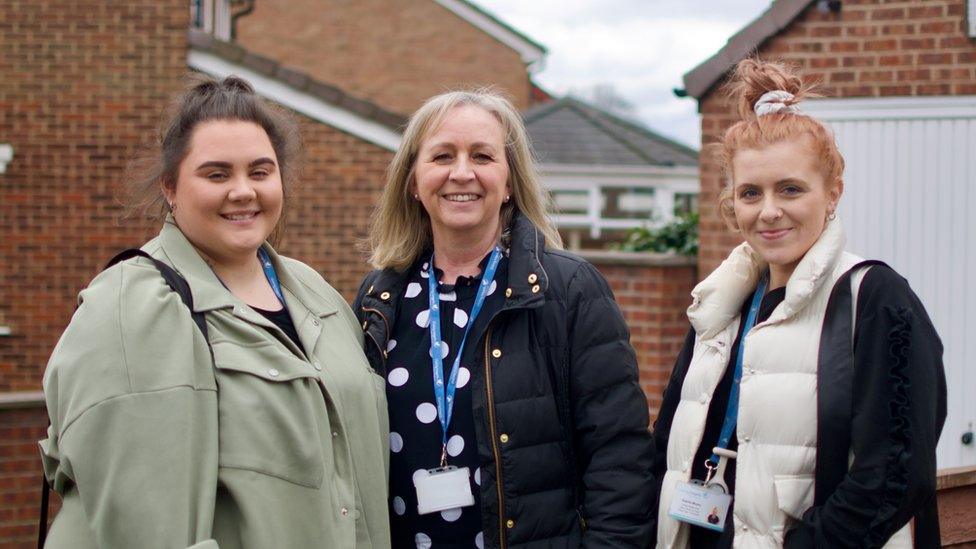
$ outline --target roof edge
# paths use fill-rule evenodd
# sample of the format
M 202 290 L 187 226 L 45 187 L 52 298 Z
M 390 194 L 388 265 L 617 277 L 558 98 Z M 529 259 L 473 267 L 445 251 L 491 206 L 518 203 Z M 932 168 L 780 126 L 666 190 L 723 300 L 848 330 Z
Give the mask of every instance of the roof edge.
M 699 100 L 710 91 L 719 80 L 738 62 L 754 52 L 765 42 L 788 27 L 814 0 L 775 0 L 765 12 L 731 37 L 723 48 L 688 72 L 682 77 L 687 94 Z
M 523 33 L 515 29 L 495 16 L 468 0 L 432 0 L 494 38 L 519 53 L 523 61 L 528 65 L 535 65 L 543 61 L 547 53 L 546 48 Z

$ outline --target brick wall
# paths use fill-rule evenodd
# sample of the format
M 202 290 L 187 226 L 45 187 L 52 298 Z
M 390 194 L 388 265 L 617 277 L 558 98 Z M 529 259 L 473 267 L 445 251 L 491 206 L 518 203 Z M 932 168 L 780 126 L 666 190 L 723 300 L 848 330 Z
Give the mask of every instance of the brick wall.
M 143 231 L 138 227 L 120 229 L 115 222 L 120 212 L 115 196 L 116 185 L 129 156 L 156 126 L 162 103 L 180 84 L 179 76 L 185 72 L 187 13 L 186 0 L 141 0 L 121 4 L 90 0 L 39 2 L 32 0 L 4 0 L 0 5 L 0 141 L 12 144 L 15 156 L 0 179 L 0 315 L 12 331 L 11 337 L 0 337 L 0 391 L 38 389 L 42 367 L 74 306 L 75 294 L 114 251 L 137 240 Z
M 966 35 L 966 0 L 929 0 L 922 2 L 907 0 L 844 0 L 840 14 L 820 13 L 813 4 L 783 32 L 762 45 L 759 52 L 762 57 L 779 58 L 799 65 L 805 74 L 818 79 L 824 84 L 824 92 L 831 97 L 871 97 L 949 95 L 976 95 L 976 41 Z M 716 201 L 722 181 L 714 161 L 703 153 L 701 163 L 701 250 L 698 270 L 704 276 L 711 272 L 740 240 L 728 230 L 718 216 Z M 703 144 L 715 141 L 735 120 L 733 106 L 727 104 L 719 89 L 713 89 L 701 99 Z
M 7 409 L 0 405 L 0 546 L 10 549 L 27 549 L 36 547 L 36 540 L 40 499 L 42 471 L 37 441 L 44 437 L 48 423 L 44 409 L 35 407 Z M 58 498 L 54 495 L 50 509 L 52 517 L 59 507 Z
M 641 385 L 647 399 L 652 421 L 656 418 L 664 389 L 689 327 L 685 312 L 691 301 L 690 294 L 697 279 L 694 258 L 672 258 L 649 254 L 629 254 L 609 252 L 589 252 L 582 255 L 595 265 L 608 281 L 630 329 L 632 344 L 637 354 Z
M 527 72 L 519 54 L 432 0 L 262 0 L 256 3 L 254 12 L 238 20 L 237 41 L 244 47 L 297 68 L 325 82 L 335 85 L 357 97 L 368 99 L 391 111 L 409 115 L 427 98 L 439 92 L 463 86 L 494 84 L 511 94 L 517 106 L 528 107 L 531 91 Z

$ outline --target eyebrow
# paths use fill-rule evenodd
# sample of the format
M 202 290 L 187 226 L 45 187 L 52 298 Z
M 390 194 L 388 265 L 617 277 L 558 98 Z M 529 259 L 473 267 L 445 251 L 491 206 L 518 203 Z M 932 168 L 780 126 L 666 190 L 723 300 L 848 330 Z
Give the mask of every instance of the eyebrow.
M 483 148 L 485 147 L 494 149 L 495 146 L 487 142 L 480 142 L 471 143 L 470 148 Z M 456 148 L 454 144 L 449 142 L 441 142 L 433 145 L 429 148 L 433 149 L 441 147 L 452 148 Z
M 229 169 L 233 167 L 232 163 L 221 161 L 208 161 L 201 164 L 197 167 L 197 170 L 208 168 L 218 168 Z M 249 163 L 247 167 L 251 168 L 260 165 L 269 164 L 274 165 L 276 164 L 273 159 L 266 157 L 261 157 Z

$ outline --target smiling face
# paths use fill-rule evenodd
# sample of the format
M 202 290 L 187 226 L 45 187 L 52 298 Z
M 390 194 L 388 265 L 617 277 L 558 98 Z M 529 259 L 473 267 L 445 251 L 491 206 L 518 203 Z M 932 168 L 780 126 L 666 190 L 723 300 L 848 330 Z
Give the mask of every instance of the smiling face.
M 736 223 L 746 241 L 770 265 L 771 289 L 785 285 L 796 266 L 822 234 L 828 214 L 835 210 L 843 189 L 842 180 L 828 182 L 818 167 L 808 139 L 777 142 L 760 149 L 742 149 L 732 157 L 733 190 L 732 202 Z
M 509 172 L 505 151 L 505 134 L 501 124 L 491 113 L 479 107 L 464 104 L 448 111 L 439 125 L 421 142 L 415 164 L 413 189 L 430 218 L 434 240 L 466 234 L 481 239 L 488 234 L 497 234 L 500 230 L 500 208 L 511 192 L 508 183 Z
M 217 263 L 235 263 L 252 259 L 260 246 L 273 231 L 281 215 L 283 200 L 282 182 L 275 151 L 265 130 L 253 122 L 226 120 L 212 120 L 198 124 L 189 140 L 187 153 L 180 165 L 175 188 L 163 187 L 166 198 L 174 206 L 173 214 L 178 226 L 194 246 L 210 260 Z

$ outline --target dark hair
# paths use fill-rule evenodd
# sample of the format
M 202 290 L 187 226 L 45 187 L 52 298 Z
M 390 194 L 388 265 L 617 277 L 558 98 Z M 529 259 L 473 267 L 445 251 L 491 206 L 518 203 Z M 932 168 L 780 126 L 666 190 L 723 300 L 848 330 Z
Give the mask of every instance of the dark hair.
M 301 141 L 297 122 L 289 113 L 258 96 L 249 82 L 237 76 L 229 76 L 219 80 L 205 75 L 193 74 L 187 77 L 188 85 L 164 113 L 163 120 L 153 146 L 129 165 L 128 188 L 128 217 L 143 217 L 158 221 L 170 211 L 159 184 L 171 187 L 176 185 L 180 164 L 186 156 L 193 132 L 199 124 L 212 120 L 232 120 L 252 122 L 262 127 L 267 134 L 277 157 L 283 185 L 286 190 L 300 173 Z

